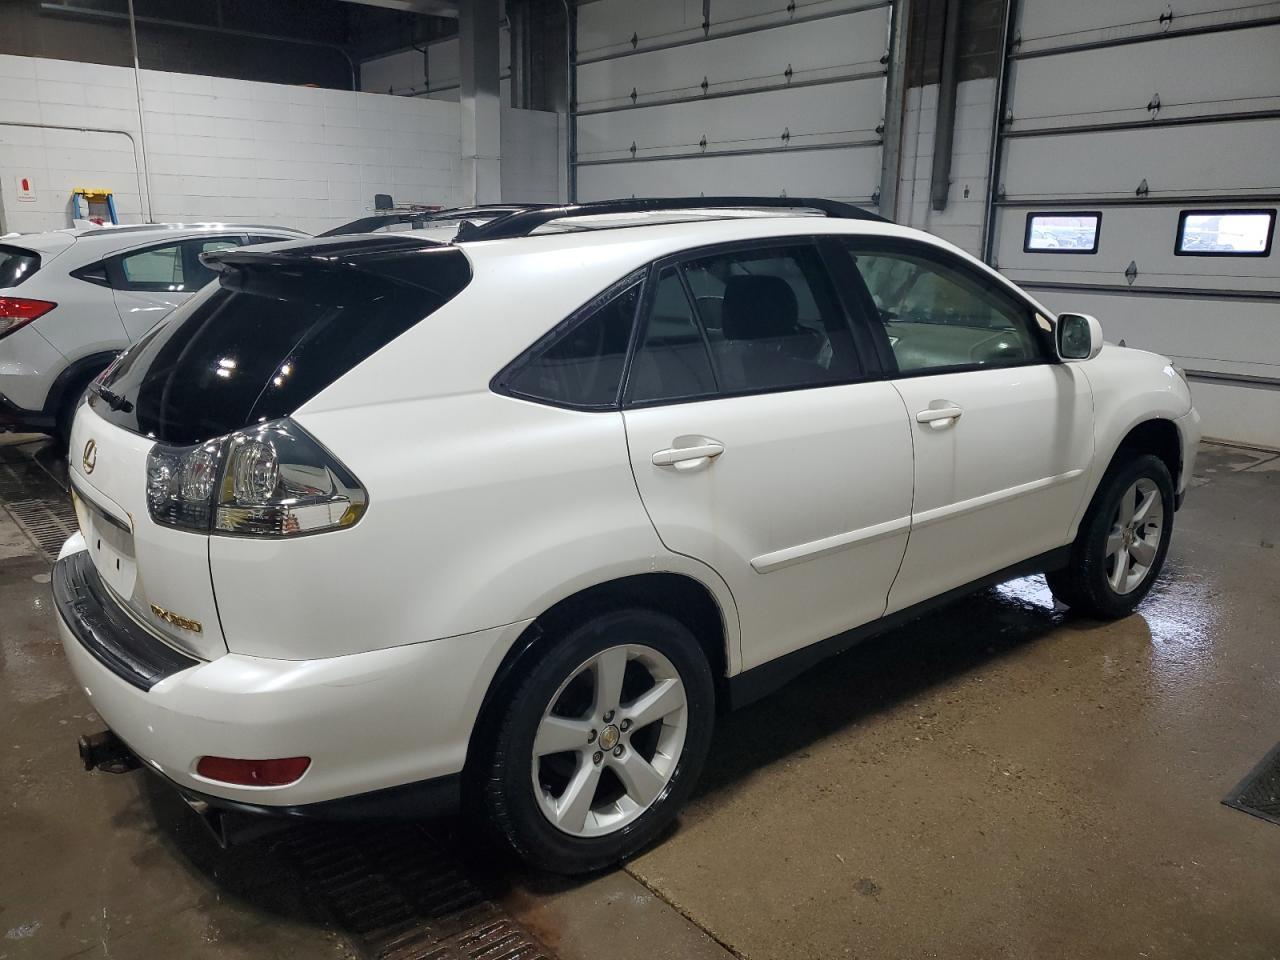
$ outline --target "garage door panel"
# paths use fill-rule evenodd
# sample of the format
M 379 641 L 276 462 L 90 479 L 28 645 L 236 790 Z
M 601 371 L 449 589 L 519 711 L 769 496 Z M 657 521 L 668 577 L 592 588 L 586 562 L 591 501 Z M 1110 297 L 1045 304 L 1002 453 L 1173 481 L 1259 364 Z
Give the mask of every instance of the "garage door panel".
M 1131 261 L 1137 267 L 1136 285 L 1280 292 L 1280 275 L 1274 257 L 1177 256 L 1174 252 L 1180 212 L 1184 209 L 1212 209 L 1203 203 L 1183 207 L 1172 205 L 1099 208 L 1102 218 L 1099 231 L 1097 254 L 1023 251 L 1027 214 L 1032 213 L 1055 214 L 1063 211 L 1031 207 L 1001 208 L 997 217 L 996 260 L 1002 270 L 1017 274 L 1021 279 L 1060 280 L 1073 282 L 1127 284 L 1124 273 Z M 1258 209 L 1272 209 L 1275 205 L 1261 204 Z M 1280 318 L 1276 335 L 1280 339 Z
M 702 0 L 655 0 L 641 3 L 634 0 L 598 0 L 580 6 L 577 11 L 577 41 L 579 62 L 645 50 L 653 47 L 698 40 L 743 31 L 784 25 L 808 19 L 819 19 L 849 12 L 888 6 L 888 0 L 798 0 L 790 10 L 787 0 L 738 0 L 712 3 L 709 29 L 704 35 Z
M 1097 316 L 1102 324 L 1105 340 L 1160 353 L 1189 369 L 1272 378 L 1280 377 L 1280 363 L 1259 358 L 1258 345 L 1277 337 L 1277 303 L 1237 301 L 1230 304 L 1231 323 L 1223 324 L 1224 304 L 1210 299 L 1113 295 L 1078 291 L 1036 290 L 1029 291 L 1054 311 L 1079 311 Z
M 876 128 L 880 124 L 882 79 L 872 79 L 756 94 L 719 100 L 699 101 L 583 116 L 578 119 L 578 160 L 630 159 L 632 142 L 636 145 L 635 157 L 701 153 L 700 139 L 706 136 L 706 153 L 753 148 L 777 148 L 878 139 Z
M 1280 109 L 1280 24 L 1245 31 L 1173 38 L 1157 43 L 1111 47 L 1018 61 L 1013 65 L 1010 84 L 1014 120 L 1011 130 L 1085 122 L 1147 121 L 1154 115 L 1162 119 L 1223 111 Z M 1251 71 L 1231 68 L 1236 63 L 1265 63 L 1270 60 L 1276 64 L 1276 79 L 1268 96 L 1260 90 L 1259 78 Z M 1147 106 L 1158 93 L 1161 107 L 1153 113 Z M 1191 63 L 1202 65 L 1201 69 L 1187 69 Z
M 1274 192 L 1276 185 L 1276 157 L 1280 155 L 1280 122 L 1262 120 L 1229 123 L 1213 122 L 1147 129 L 1129 129 L 1081 134 L 1046 135 L 1008 140 L 1003 188 L 1008 199 L 1133 196 L 1144 179 L 1152 197 L 1185 194 L 1236 196 Z
M 762 195 L 820 196 L 866 204 L 879 185 L 879 147 L 788 152 L 727 158 L 713 157 L 582 166 L 578 168 L 578 194 L 581 201 L 636 196 Z
M 697 46 L 696 54 L 684 46 L 582 65 L 578 73 L 578 103 L 581 114 L 602 108 L 632 106 L 632 91 L 637 92 L 635 102 L 703 97 L 702 83 L 706 78 L 708 94 L 720 94 L 787 82 L 786 69 L 792 68 L 791 84 L 799 84 L 820 79 L 832 79 L 870 72 L 882 72 L 888 26 L 887 10 L 879 9 L 834 18 L 803 23 L 711 41 Z
M 1280 3 L 1243 0 L 1181 0 L 1173 5 L 1173 19 L 1160 20 L 1172 10 L 1167 0 L 1128 0 L 1122 3 L 1111 0 L 1020 0 L 1017 34 L 1021 39 L 1016 52 L 1023 54 L 1063 46 L 1148 36 L 1155 37 L 1167 31 L 1202 28 L 1208 25 L 1263 19 L 1273 16 L 1280 10 Z

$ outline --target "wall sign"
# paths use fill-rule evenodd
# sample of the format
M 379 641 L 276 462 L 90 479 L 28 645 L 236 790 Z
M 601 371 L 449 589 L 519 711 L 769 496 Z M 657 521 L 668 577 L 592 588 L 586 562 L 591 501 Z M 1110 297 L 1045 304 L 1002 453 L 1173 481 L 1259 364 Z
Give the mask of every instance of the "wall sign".
M 29 176 L 19 176 L 16 178 L 17 186 L 17 201 L 34 202 L 38 199 L 34 183 Z

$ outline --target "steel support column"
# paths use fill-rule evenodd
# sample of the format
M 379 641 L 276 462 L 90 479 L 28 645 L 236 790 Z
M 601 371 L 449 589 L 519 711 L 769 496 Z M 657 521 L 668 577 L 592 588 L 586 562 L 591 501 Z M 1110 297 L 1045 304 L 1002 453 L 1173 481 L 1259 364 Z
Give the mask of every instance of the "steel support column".
M 460 92 L 462 171 L 463 177 L 462 205 L 499 202 L 501 198 L 501 111 L 499 33 L 499 0 L 471 0 L 461 5 L 459 21 L 461 83 Z

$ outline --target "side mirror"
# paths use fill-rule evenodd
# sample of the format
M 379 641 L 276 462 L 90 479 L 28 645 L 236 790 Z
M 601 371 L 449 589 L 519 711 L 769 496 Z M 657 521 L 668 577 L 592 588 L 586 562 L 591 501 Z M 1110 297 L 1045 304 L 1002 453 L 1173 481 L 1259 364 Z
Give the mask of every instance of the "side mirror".
M 1057 351 L 1061 359 L 1068 361 L 1090 360 L 1097 356 L 1103 347 L 1103 336 L 1100 322 L 1091 315 L 1072 313 L 1062 313 L 1057 316 L 1055 327 Z

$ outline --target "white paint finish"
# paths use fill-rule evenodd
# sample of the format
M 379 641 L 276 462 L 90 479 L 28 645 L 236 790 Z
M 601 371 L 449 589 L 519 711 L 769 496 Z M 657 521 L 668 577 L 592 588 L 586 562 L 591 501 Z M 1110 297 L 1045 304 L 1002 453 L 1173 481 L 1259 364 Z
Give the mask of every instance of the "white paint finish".
M 700 84 L 706 79 L 708 95 L 784 82 L 787 67 L 793 68 L 792 83 L 846 76 L 853 73 L 883 72 L 880 58 L 885 54 L 888 25 L 888 9 L 883 8 L 827 19 L 797 23 L 764 31 L 728 37 L 690 49 L 685 47 L 668 48 L 627 57 L 584 64 L 578 71 L 579 109 L 587 111 L 604 107 L 632 106 L 631 91 L 637 91 L 636 103 L 676 98 L 697 99 L 705 94 Z M 809 90 L 810 97 L 822 97 L 822 90 Z
M 1085 364 L 1048 364 L 904 378 L 893 381 L 911 417 L 946 399 L 964 411 L 956 420 L 912 423 L 914 454 L 914 490 L 911 536 L 901 568 L 889 598 L 888 611 L 898 610 L 1070 541 L 1073 522 L 1089 489 L 1085 472 L 1092 462 L 1094 414 L 1089 381 L 1081 371 Z
M 154 441 L 128 432 L 101 419 L 87 404 L 81 406 L 71 433 L 68 467 L 73 482 L 130 519 L 133 533 L 114 538 L 107 524 L 97 524 L 82 530 L 92 559 L 102 579 L 126 601 L 131 614 L 176 647 L 203 659 L 213 659 L 226 653 L 209 572 L 208 537 L 153 523 L 146 502 L 146 460 Z M 203 629 L 198 633 L 173 626 L 159 619 L 152 610 L 153 603 L 179 616 L 200 622 Z M 91 439 L 96 445 L 96 463 L 91 473 L 86 472 L 81 454 Z
M 70 665 L 95 712 L 147 762 L 179 785 L 230 799 L 265 805 L 312 803 L 456 772 L 463 766 L 468 738 L 489 679 L 525 624 L 516 624 L 467 636 L 337 658 L 289 661 L 229 655 L 171 676 L 146 693 L 125 683 L 94 660 L 59 620 L 59 633 Z M 313 762 L 299 782 L 283 787 L 240 787 L 212 782 L 194 773 L 202 755 L 263 758 L 308 755 Z
M 455 205 L 459 199 L 460 160 L 458 107 L 433 101 L 142 70 L 143 111 L 140 125 L 131 68 L 69 63 L 0 55 L 0 77 L 34 84 L 34 122 L 118 128 L 138 138 L 145 123 L 151 168 L 151 219 L 158 221 L 257 220 L 318 232 L 369 212 L 375 192 L 388 192 L 400 200 Z M 71 186 L 112 188 L 122 223 L 143 220 L 137 172 L 141 162 L 124 134 L 85 133 L 77 130 L 37 130 L 4 125 L 4 120 L 25 119 L 0 106 L 0 173 L 32 166 L 41 190 L 41 202 L 21 205 L 11 201 L 11 176 L 0 177 L 6 230 L 32 232 L 68 226 Z M 122 107 L 100 106 L 104 90 L 124 90 L 134 100 Z
M 1022 39 L 1020 49 L 1027 52 L 1066 45 L 1132 37 L 1155 37 L 1171 27 L 1181 29 L 1220 23 L 1264 18 L 1280 13 L 1280 3 L 1269 0 L 1181 0 L 1174 8 L 1164 0 L 1077 0 L 1068 4 L 1057 0 L 1019 0 L 1018 33 Z M 1171 11 L 1175 14 L 1172 23 L 1161 23 L 1160 18 Z
M 888 383 L 878 382 L 631 410 L 625 413 L 628 445 L 639 493 L 666 548 L 702 561 L 718 571 L 732 589 L 743 625 L 742 660 L 747 668 L 879 616 L 905 546 L 911 503 L 911 443 L 901 399 Z M 651 463 L 652 453 L 672 446 L 677 436 L 710 437 L 724 445 L 724 453 L 705 465 L 688 471 Z M 867 451 L 875 450 L 875 469 L 868 469 Z
M 1253 69 L 1218 69 L 1211 65 L 1254 64 L 1261 69 L 1280 60 L 1280 23 L 1270 27 L 1214 34 L 1178 37 L 1158 42 L 1120 46 L 1013 61 L 1009 86 L 1018 106 L 1010 129 L 1041 128 L 1077 123 L 1140 121 L 1226 112 L 1272 110 L 1280 106 L 1280 66 L 1273 66 L 1270 84 Z M 1158 93 L 1161 109 L 1153 114 L 1146 107 Z M 1213 140 L 1200 144 L 1203 152 L 1215 153 Z M 1192 64 L 1204 64 L 1208 69 L 1187 68 Z
M 763 195 L 813 196 L 866 202 L 879 185 L 879 146 L 811 151 L 796 151 L 724 158 L 694 158 L 578 167 L 578 199 L 587 200 L 634 196 Z

